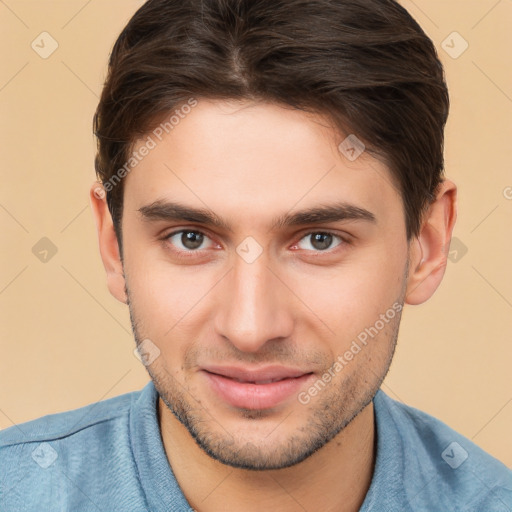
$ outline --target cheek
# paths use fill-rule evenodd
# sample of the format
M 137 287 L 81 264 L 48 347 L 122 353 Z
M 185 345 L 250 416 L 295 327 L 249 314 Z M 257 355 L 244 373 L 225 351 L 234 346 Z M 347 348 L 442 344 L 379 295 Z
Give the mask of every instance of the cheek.
M 133 298 L 133 305 L 139 315 L 143 316 L 147 321 L 151 321 L 152 331 L 159 330 L 165 326 L 169 329 L 192 308 L 195 297 L 199 298 L 200 287 L 196 286 L 192 291 L 190 285 L 191 281 L 176 272 L 160 273 L 153 269 L 136 278 L 132 277 L 129 281 L 130 291 Z
M 316 337 L 324 335 L 330 339 L 330 351 L 339 353 L 366 328 L 374 324 L 401 296 L 406 255 L 406 250 L 401 249 L 401 241 L 387 239 L 358 249 L 349 254 L 336 265 L 327 266 L 300 264 L 276 268 L 291 292 L 284 294 L 281 306 L 297 319 L 296 328 L 304 333 L 307 329 Z M 160 247 L 144 248 L 135 244 L 126 244 L 125 268 L 132 309 L 139 326 L 139 334 L 157 341 L 163 351 L 170 347 L 177 353 L 181 353 L 180 348 L 200 338 L 201 331 L 208 328 L 223 302 L 223 293 L 229 294 L 233 290 L 222 285 L 221 281 L 228 268 L 224 265 L 177 265 L 169 263 Z
M 170 345 L 177 347 L 180 338 L 192 340 L 198 337 L 197 332 L 205 322 L 203 312 L 208 302 L 208 296 L 219 278 L 214 271 L 204 269 L 200 272 L 191 266 L 180 266 L 172 265 L 159 254 L 149 252 L 145 253 L 134 251 L 125 262 L 125 266 L 132 310 L 139 325 L 140 334 L 150 338 L 154 338 L 158 343 L 163 345 L 162 349 Z
M 132 295 L 132 301 L 136 306 L 138 311 L 150 312 L 156 318 L 168 313 L 169 307 L 173 305 L 182 290 L 176 279 L 180 274 L 179 270 L 174 269 L 163 257 L 163 251 L 159 244 L 145 241 L 144 235 L 134 232 L 133 236 L 126 240 L 124 266 L 127 277 L 127 283 Z M 138 238 L 142 243 L 135 243 Z
M 294 291 L 303 301 L 308 310 L 312 311 L 314 315 L 308 314 L 317 324 L 317 329 L 325 330 L 325 324 L 329 329 L 328 337 L 333 336 L 340 350 L 366 328 L 372 325 L 403 296 L 406 251 L 388 251 L 381 249 L 377 250 L 373 247 L 347 258 L 342 264 L 330 269 L 318 269 L 305 273 L 296 269 L 293 275 L 289 275 Z

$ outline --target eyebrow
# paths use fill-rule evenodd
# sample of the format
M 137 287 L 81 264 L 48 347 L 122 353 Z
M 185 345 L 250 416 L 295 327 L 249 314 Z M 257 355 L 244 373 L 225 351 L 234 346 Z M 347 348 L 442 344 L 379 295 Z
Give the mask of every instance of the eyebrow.
M 283 214 L 275 218 L 271 225 L 271 230 L 292 226 L 350 220 L 355 221 L 359 220 L 376 223 L 376 216 L 368 210 L 345 202 L 339 202 L 332 204 L 320 205 L 292 213 Z M 138 209 L 145 221 L 187 221 L 205 225 L 232 232 L 233 230 L 229 223 L 207 208 L 198 208 L 184 205 L 177 202 L 171 202 L 163 200 L 157 200 Z

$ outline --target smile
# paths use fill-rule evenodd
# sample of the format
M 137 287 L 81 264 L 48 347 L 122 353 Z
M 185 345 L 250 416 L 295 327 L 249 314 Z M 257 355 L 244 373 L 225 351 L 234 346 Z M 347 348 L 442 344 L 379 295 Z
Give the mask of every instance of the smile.
M 208 385 L 220 399 L 234 407 L 255 410 L 269 409 L 275 407 L 283 402 L 288 398 L 297 394 L 307 381 L 314 377 L 313 373 L 299 370 L 280 367 L 270 367 L 252 371 L 247 369 L 230 367 L 209 367 L 202 371 L 207 380 Z

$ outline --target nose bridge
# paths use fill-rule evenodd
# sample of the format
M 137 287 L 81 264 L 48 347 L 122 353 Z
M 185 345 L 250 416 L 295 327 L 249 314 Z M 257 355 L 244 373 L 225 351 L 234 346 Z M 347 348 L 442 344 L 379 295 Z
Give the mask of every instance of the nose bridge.
M 259 258 L 249 263 L 237 255 L 234 262 L 234 266 L 225 284 L 218 306 L 216 326 L 217 332 L 225 337 L 238 348 L 243 351 L 254 352 L 258 350 L 269 340 L 289 336 L 291 331 L 291 320 L 288 313 L 282 292 L 279 288 L 279 281 L 268 266 L 268 260 L 263 253 Z

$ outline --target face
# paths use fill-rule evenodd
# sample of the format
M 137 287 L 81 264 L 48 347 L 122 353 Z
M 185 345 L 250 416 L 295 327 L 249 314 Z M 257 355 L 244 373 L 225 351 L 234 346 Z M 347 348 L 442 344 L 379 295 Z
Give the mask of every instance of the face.
M 122 226 L 125 285 L 136 340 L 151 356 L 147 368 L 164 403 L 208 454 L 225 464 L 250 469 L 277 469 L 298 463 L 326 444 L 369 404 L 387 372 L 393 354 L 406 286 L 408 250 L 402 201 L 387 167 L 364 152 L 355 160 L 337 148 L 346 136 L 337 135 L 320 117 L 273 105 L 202 100 L 167 133 L 148 134 L 156 144 L 126 177 Z M 136 145 L 136 151 L 149 142 L 147 136 Z

